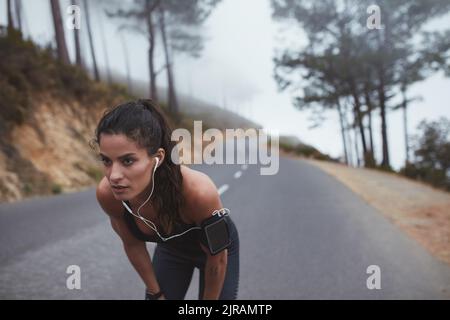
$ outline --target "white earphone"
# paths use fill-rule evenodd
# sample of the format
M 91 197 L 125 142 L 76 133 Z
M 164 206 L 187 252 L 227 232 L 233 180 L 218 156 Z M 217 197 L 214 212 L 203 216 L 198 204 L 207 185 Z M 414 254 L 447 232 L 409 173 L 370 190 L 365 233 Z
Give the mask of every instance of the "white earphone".
M 192 227 L 184 231 L 184 232 L 167 237 L 162 236 L 158 231 L 155 224 L 150 220 L 145 218 L 140 215 L 140 210 L 148 201 L 153 193 L 154 187 L 154 175 L 157 168 L 159 164 L 159 158 L 155 156 L 156 160 L 156 164 L 153 171 L 152 182 L 152 187 L 151 192 L 149 196 L 139 208 L 135 214 L 127 204 L 123 200 L 122 202 L 125 207 L 129 212 L 129 213 L 138 218 L 142 221 L 157 234 L 160 239 L 165 242 L 166 241 L 183 235 L 192 230 L 201 229 L 201 227 L 197 226 Z M 221 208 L 223 209 L 215 210 L 212 215 L 218 214 L 219 216 L 229 214 L 230 209 L 226 208 Z
M 159 159 L 158 157 L 154 157 L 156 158 L 156 165 L 154 167 L 152 177 L 152 186 L 150 194 L 148 197 L 138 209 L 137 211 L 137 215 L 142 219 L 144 218 L 140 215 L 140 210 L 150 199 L 153 193 L 154 187 L 154 176 L 157 168 L 159 164 Z
M 152 187 L 151 192 L 149 196 L 144 202 L 137 210 L 136 214 L 135 215 L 132 211 L 124 201 L 122 201 L 123 204 L 130 213 L 134 216 L 138 218 L 142 221 L 149 227 L 156 232 L 160 239 L 164 241 L 166 241 L 173 238 L 178 237 L 192 230 L 197 229 L 202 229 L 199 227 L 193 227 L 179 234 L 174 235 L 166 238 L 161 235 L 158 231 L 155 224 L 152 221 L 141 216 L 140 211 L 140 210 L 149 200 L 150 199 L 154 189 L 154 176 L 157 166 L 158 168 L 159 162 L 159 158 L 155 156 L 156 160 L 156 164 L 153 171 L 152 182 Z

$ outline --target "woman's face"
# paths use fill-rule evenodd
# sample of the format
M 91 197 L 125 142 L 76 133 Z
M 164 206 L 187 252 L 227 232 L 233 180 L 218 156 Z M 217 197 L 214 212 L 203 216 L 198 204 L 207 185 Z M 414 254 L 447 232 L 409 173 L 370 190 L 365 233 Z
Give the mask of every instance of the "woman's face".
M 132 140 L 131 140 L 123 134 L 101 134 L 99 144 L 100 152 L 100 156 L 103 162 L 105 175 L 109 182 L 114 195 L 117 200 L 130 200 L 138 196 L 143 192 L 148 192 L 146 189 L 151 181 L 153 169 L 156 162 L 155 158 L 148 155 L 146 149 L 140 147 Z

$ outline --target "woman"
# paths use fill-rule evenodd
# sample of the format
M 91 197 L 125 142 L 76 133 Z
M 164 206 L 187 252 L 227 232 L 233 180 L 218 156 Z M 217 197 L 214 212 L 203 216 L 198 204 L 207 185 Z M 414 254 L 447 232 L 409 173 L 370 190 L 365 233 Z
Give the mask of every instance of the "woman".
M 146 286 L 146 299 L 183 299 L 189 286 L 194 268 L 200 269 L 199 299 L 237 299 L 239 268 L 239 243 L 237 230 L 222 204 L 215 185 L 207 175 L 182 165 L 175 164 L 170 157 L 175 143 L 171 141 L 171 130 L 159 108 L 150 100 L 138 100 L 119 105 L 106 112 L 100 120 L 95 133 L 95 141 L 98 145 L 103 163 L 105 175 L 97 187 L 97 200 L 110 219 L 112 227 L 121 239 L 128 258 Z M 220 223 L 215 226 L 226 226 L 227 233 L 216 232 L 214 228 L 209 228 L 211 218 Z M 153 258 L 149 256 L 146 246 L 146 242 L 157 242 Z M 214 237 L 226 244 L 216 252 L 211 251 L 214 244 Z

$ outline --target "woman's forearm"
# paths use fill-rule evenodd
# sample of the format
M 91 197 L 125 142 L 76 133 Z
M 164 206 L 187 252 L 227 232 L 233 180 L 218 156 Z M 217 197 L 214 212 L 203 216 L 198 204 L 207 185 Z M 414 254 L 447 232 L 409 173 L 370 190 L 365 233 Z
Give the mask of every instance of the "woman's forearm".
M 222 290 L 226 272 L 227 266 L 227 256 L 226 254 L 219 259 L 209 258 L 207 259 L 205 267 L 205 284 L 203 298 L 205 300 L 215 300 L 219 299 Z
M 148 291 L 152 293 L 156 293 L 160 291 L 160 287 L 156 278 L 149 253 L 144 242 L 142 244 L 134 245 L 124 245 L 124 248 L 129 260 L 145 284 Z

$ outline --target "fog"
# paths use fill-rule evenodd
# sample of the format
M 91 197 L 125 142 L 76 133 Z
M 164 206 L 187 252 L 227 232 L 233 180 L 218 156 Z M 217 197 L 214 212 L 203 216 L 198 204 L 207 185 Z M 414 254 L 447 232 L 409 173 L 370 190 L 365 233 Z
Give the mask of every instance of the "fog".
M 324 114 L 325 118 L 320 127 L 311 129 L 310 112 L 299 111 L 291 105 L 291 92 L 278 92 L 273 76 L 273 55 L 281 41 L 291 41 L 297 45 L 306 45 L 306 41 L 300 30 L 287 31 L 285 26 L 276 23 L 272 20 L 269 0 L 223 0 L 215 9 L 202 28 L 206 39 L 201 57 L 197 59 L 177 54 L 174 58 L 176 87 L 179 91 L 235 112 L 256 122 L 268 129 L 277 130 L 280 134 L 297 136 L 301 141 L 312 145 L 333 157 L 343 156 L 343 150 L 337 111 Z M 442 116 L 450 118 L 450 79 L 445 79 L 441 72 L 424 81 L 411 87 L 409 96 L 421 96 L 424 100 L 412 102 L 408 110 L 409 133 L 414 135 L 417 124 L 422 120 L 435 120 Z M 32 37 L 34 41 L 43 44 L 53 41 L 53 28 L 48 0 L 23 0 L 25 27 L 25 35 Z M 131 74 L 134 79 L 148 81 L 147 43 L 144 37 L 130 32 L 123 33 L 129 53 L 131 64 Z M 397 169 L 403 164 L 405 158 L 404 149 L 402 115 L 399 111 L 388 113 L 388 128 L 390 153 L 392 166 Z M 125 74 L 125 61 L 116 22 L 103 17 L 103 25 L 109 56 L 109 63 L 113 70 Z M 96 18 L 93 24 L 98 63 L 103 68 L 106 63 L 99 31 L 99 22 Z M 377 158 L 381 158 L 380 124 L 377 111 L 374 123 L 375 146 Z M 430 24 L 430 28 L 450 28 L 450 17 L 448 15 Z M 0 24 L 6 25 L 6 0 L 0 0 Z M 74 57 L 71 31 L 66 29 L 66 39 L 71 57 Z M 162 66 L 162 52 L 157 52 L 157 66 Z M 161 74 L 158 78 L 158 86 L 165 84 L 165 75 Z M 61 1 L 63 16 L 69 1 Z M 89 57 L 85 43 L 83 49 L 84 57 Z M 84 25 L 82 21 L 82 35 L 86 39 Z

